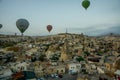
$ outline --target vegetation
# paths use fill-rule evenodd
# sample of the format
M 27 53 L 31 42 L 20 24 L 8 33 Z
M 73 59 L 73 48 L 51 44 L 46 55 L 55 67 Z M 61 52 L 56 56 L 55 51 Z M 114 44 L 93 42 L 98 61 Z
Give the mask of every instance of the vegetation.
M 76 60 L 79 61 L 77 62 L 84 61 L 84 58 L 81 56 L 77 57 Z
M 13 46 L 17 44 L 18 43 L 11 41 L 13 42 L 6 41 L 2 42 L 4 41 L 0 41 L 0 47 L 4 48 L 7 47 Z
M 10 47 L 6 49 L 8 50 L 6 51 L 12 51 L 17 52 L 21 49 L 18 47 Z
M 52 56 L 50 59 L 52 60 L 57 61 L 59 60 L 59 55 L 55 54 L 53 55 Z
M 46 56 L 45 54 L 41 54 L 39 58 L 40 61 L 44 61 Z
M 100 51 L 96 53 L 98 54 L 96 55 L 102 55 L 104 53 Z
M 85 51 L 84 54 L 88 56 L 91 54 L 87 51 Z

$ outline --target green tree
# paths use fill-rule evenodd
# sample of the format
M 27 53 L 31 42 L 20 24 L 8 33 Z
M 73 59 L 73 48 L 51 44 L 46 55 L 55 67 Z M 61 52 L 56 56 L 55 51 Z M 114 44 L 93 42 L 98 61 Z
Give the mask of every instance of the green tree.
M 76 60 L 80 62 L 80 61 L 84 61 L 84 58 L 81 56 L 77 57 Z
M 44 61 L 46 56 L 45 54 L 41 54 L 39 58 L 40 61 Z
M 88 56 L 91 54 L 87 51 L 85 51 L 84 54 Z
M 59 60 L 59 55 L 55 54 L 53 55 L 52 56 L 50 59 L 52 60 L 57 61 Z

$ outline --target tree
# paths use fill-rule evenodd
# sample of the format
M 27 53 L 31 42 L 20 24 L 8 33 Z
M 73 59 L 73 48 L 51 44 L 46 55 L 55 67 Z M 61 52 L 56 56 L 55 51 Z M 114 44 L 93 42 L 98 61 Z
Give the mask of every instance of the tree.
M 59 60 L 59 55 L 55 54 L 53 55 L 52 56 L 50 59 L 52 60 L 57 61 Z
M 40 61 L 44 61 L 46 56 L 45 54 L 41 54 L 39 58 Z
M 84 54 L 88 56 L 91 54 L 87 51 L 85 51 Z
M 77 57 L 76 60 L 80 62 L 80 61 L 84 61 L 84 58 L 81 56 Z
M 96 55 L 102 55 L 104 53 L 100 51 L 96 53 L 98 54 Z

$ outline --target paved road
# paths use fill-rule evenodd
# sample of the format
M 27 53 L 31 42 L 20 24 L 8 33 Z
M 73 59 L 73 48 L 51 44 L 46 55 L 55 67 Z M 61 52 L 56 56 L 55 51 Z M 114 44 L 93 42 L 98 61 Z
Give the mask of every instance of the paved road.
M 63 77 L 64 78 L 50 78 L 44 80 L 76 80 L 77 76 L 77 75 L 64 74 Z

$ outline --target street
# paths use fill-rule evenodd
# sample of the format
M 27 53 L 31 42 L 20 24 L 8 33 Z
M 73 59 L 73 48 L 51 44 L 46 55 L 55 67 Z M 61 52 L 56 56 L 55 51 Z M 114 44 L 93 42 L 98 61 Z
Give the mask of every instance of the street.
M 77 76 L 77 75 L 64 74 L 63 77 L 64 78 L 58 78 L 60 77 L 56 78 L 52 78 L 50 77 L 44 80 L 76 80 Z

